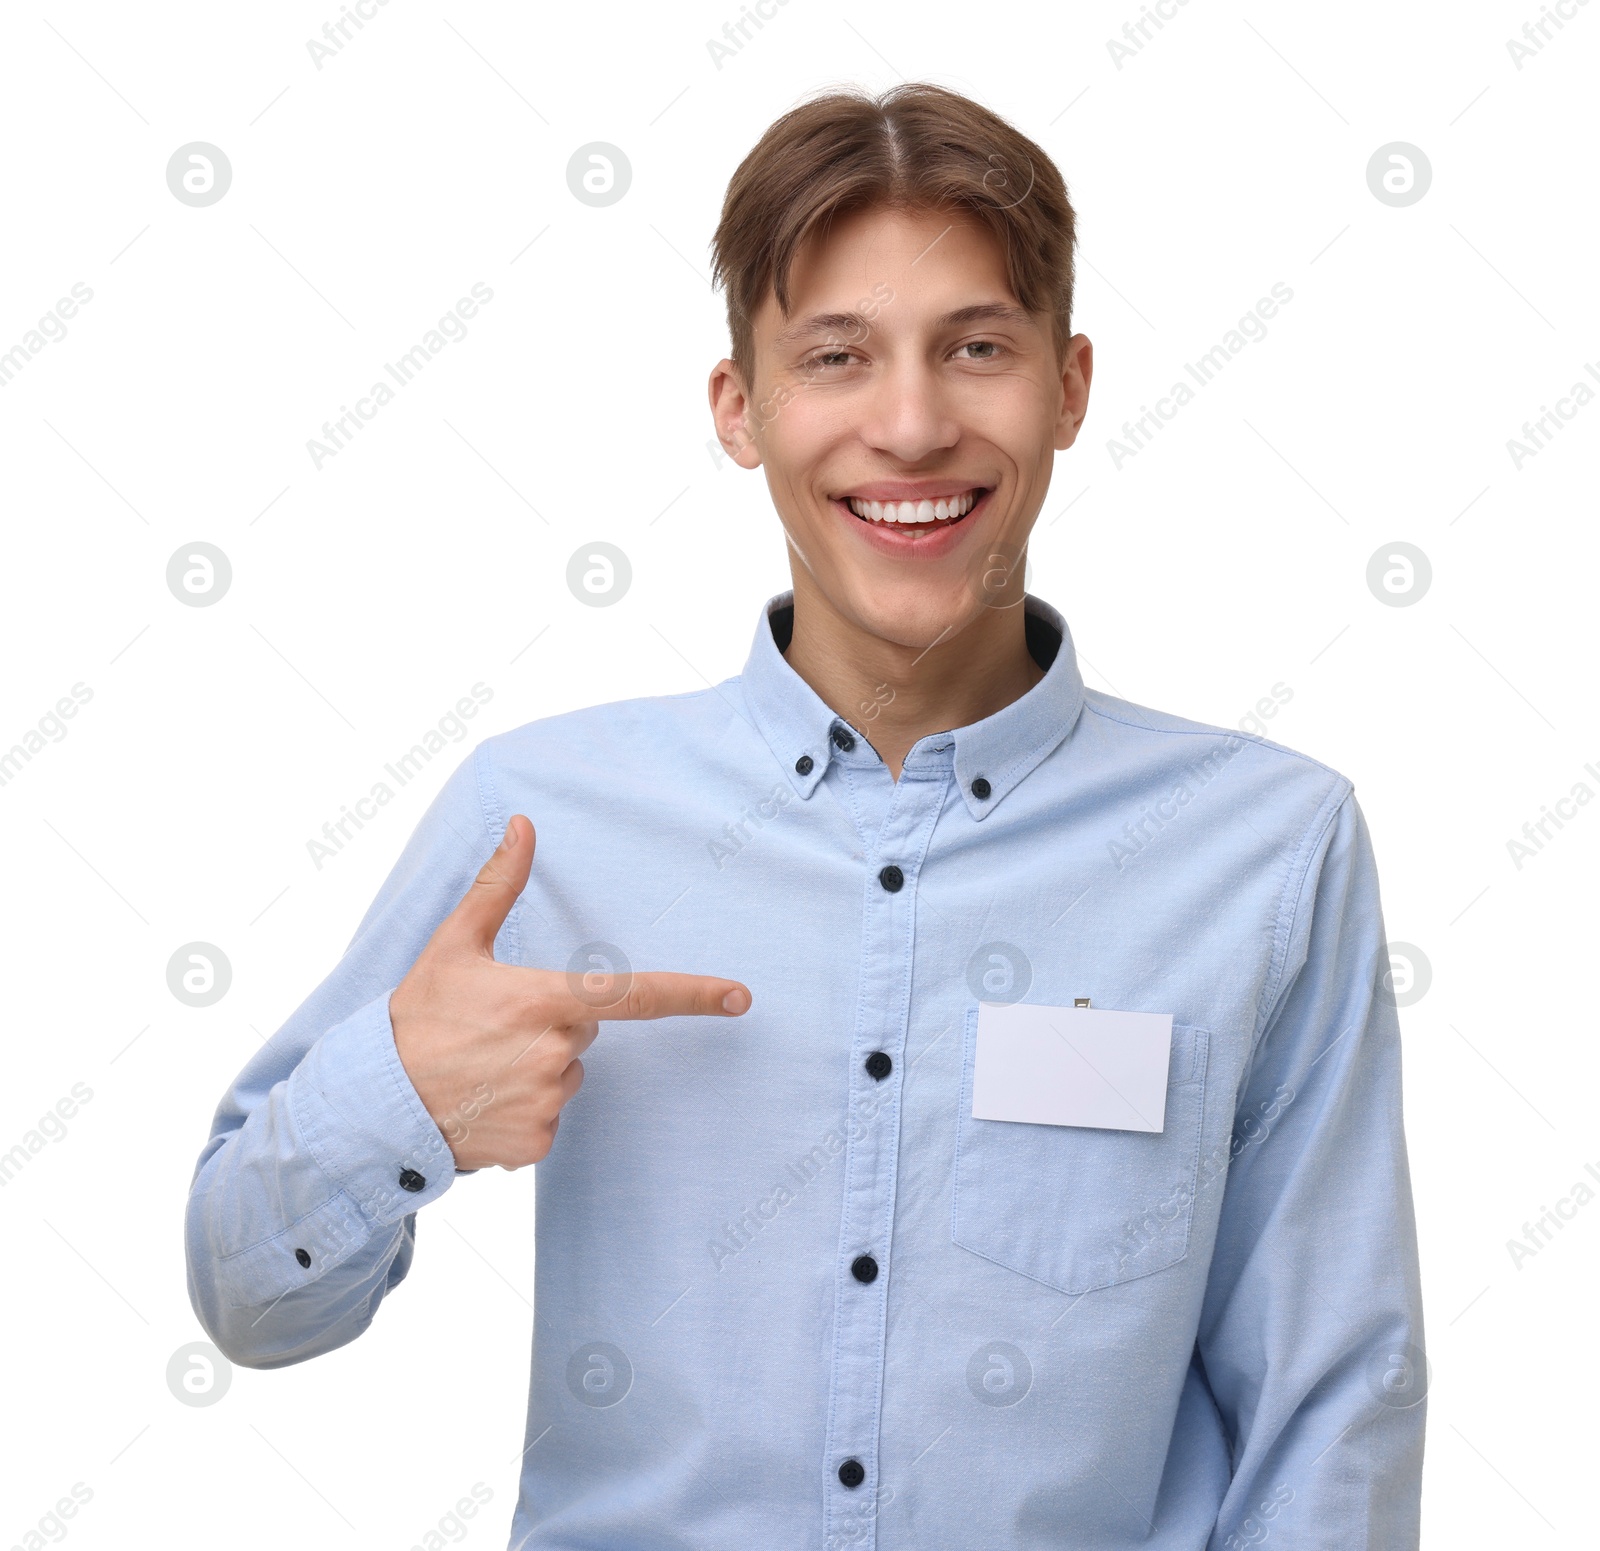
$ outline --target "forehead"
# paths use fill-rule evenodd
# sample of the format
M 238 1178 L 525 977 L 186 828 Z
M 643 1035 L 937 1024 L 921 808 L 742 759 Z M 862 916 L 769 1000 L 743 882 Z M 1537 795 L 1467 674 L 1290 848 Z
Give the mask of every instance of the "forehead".
M 973 300 L 1016 301 L 1009 284 L 1004 250 L 994 233 L 975 215 L 962 209 L 912 210 L 876 206 L 842 215 L 814 230 L 798 248 L 789 274 L 790 318 L 812 310 L 855 307 L 863 298 L 883 297 L 883 285 L 889 286 L 896 298 L 911 303 L 901 315 L 927 308 L 940 311 Z M 768 337 L 784 323 L 771 288 L 756 321 L 757 332 Z

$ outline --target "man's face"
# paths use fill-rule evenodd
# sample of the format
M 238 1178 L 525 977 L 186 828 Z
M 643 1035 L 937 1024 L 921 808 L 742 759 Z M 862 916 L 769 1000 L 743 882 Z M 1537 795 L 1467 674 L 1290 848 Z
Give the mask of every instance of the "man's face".
M 1048 489 L 1054 451 L 1072 445 L 1085 412 L 1093 358 L 1088 339 L 1075 335 L 1059 365 L 1047 316 L 1023 311 L 1009 287 L 1003 251 L 988 229 L 967 213 L 873 209 L 849 214 L 801 249 L 791 272 L 791 312 L 784 318 L 771 291 L 754 318 L 755 380 L 747 391 L 726 359 L 711 374 L 711 400 L 722 442 L 744 468 L 762 467 L 789 540 L 797 594 L 821 595 L 843 619 L 875 636 L 917 649 L 950 637 L 994 606 L 1022 601 L 1021 553 Z M 1014 565 L 1009 583 L 995 573 Z

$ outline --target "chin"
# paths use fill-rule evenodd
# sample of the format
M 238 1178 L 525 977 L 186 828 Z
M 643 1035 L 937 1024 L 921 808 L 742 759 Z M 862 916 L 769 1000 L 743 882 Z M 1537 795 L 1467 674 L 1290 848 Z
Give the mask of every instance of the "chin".
M 956 636 L 984 607 L 967 586 L 963 576 L 945 577 L 902 575 L 886 579 L 858 573 L 845 579 L 841 592 L 850 605 L 842 611 L 872 635 L 904 647 L 922 649 Z

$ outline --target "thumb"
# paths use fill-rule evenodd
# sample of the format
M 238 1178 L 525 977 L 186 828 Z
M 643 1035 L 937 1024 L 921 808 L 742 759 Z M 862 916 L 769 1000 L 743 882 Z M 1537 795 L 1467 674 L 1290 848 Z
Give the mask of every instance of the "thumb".
M 475 948 L 492 958 L 495 937 L 529 879 L 536 838 L 531 821 L 521 814 L 512 815 L 499 847 L 487 859 L 465 896 L 442 925 L 441 932 L 458 945 Z

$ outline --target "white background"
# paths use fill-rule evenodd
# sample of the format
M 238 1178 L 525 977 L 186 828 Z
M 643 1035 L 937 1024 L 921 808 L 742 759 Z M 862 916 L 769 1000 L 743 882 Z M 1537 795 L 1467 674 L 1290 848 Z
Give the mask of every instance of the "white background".
M 80 281 L 94 298 L 0 390 L 5 562 L 0 570 L 0 751 L 81 682 L 93 698 L 0 792 L 8 1035 L 0 1152 L 82 1081 L 93 1098 L 4 1185 L 7 1546 L 80 1480 L 94 1495 L 68 1526 L 71 1544 L 115 1547 L 156 1526 L 168 1545 L 413 1546 L 479 1481 L 494 1494 L 465 1543 L 502 1546 L 515 1495 L 531 1327 L 533 1170 L 466 1180 L 420 1220 L 418 1262 L 361 1341 L 289 1371 L 237 1371 L 219 1404 L 181 1406 L 166 1387 L 168 1359 L 201 1335 L 183 1286 L 183 1200 L 215 1106 L 234 1074 L 332 966 L 432 793 L 476 738 L 583 703 L 696 689 L 739 670 L 763 599 L 788 584 L 784 545 L 761 478 L 712 460 L 704 378 L 727 344 L 706 255 L 727 177 L 772 117 L 825 84 L 927 78 L 971 93 L 1036 138 L 1061 165 L 1082 223 L 1076 324 L 1097 346 L 1089 422 L 1058 470 L 1031 549 L 1030 587 L 1068 615 L 1089 682 L 1143 703 L 1232 726 L 1278 683 L 1293 691 L 1269 732 L 1352 776 L 1376 840 L 1389 938 L 1422 950 L 1432 982 L 1404 1011 L 1406 1117 L 1421 1229 L 1432 1384 L 1423 1525 L 1428 1547 L 1575 1545 L 1592 1522 L 1598 1200 L 1518 1269 L 1506 1243 L 1597 1165 L 1593 878 L 1600 806 L 1589 804 L 1518 868 L 1506 843 L 1600 764 L 1593 686 L 1596 403 L 1518 469 L 1506 442 L 1600 363 L 1594 183 L 1600 4 L 1582 7 L 1519 71 L 1507 48 L 1536 4 L 1187 4 L 1118 70 L 1105 43 L 1140 12 L 1136 1 L 1012 9 L 792 0 L 720 70 L 706 48 L 737 4 L 384 7 L 319 71 L 305 45 L 338 10 L 329 4 L 9 6 L 0 18 L 4 352 Z M 470 733 L 319 870 L 306 844 L 478 680 L 494 692 Z M 345 450 L 316 469 L 305 444 L 480 280 L 494 300 Z M 1146 450 L 1116 468 L 1106 443 L 1278 281 L 1294 298 Z M 583 607 L 565 586 L 568 557 L 594 539 L 626 552 L 634 582 L 615 607 Z M 194 939 L 221 946 L 234 970 L 228 995 L 198 1010 L 168 992 L 168 958 Z M 169 556 L 200 539 L 228 555 L 234 580 L 215 606 L 186 608 L 165 585 Z M 591 140 L 623 148 L 634 180 L 619 203 L 592 209 L 568 192 L 567 160 Z M 168 158 L 191 140 L 220 146 L 234 169 L 226 197 L 196 209 L 168 192 Z M 1421 147 L 1433 170 L 1425 198 L 1394 208 L 1369 191 L 1368 159 L 1393 140 Z M 1427 554 L 1432 587 L 1406 607 L 1368 590 L 1368 558 L 1398 540 Z

